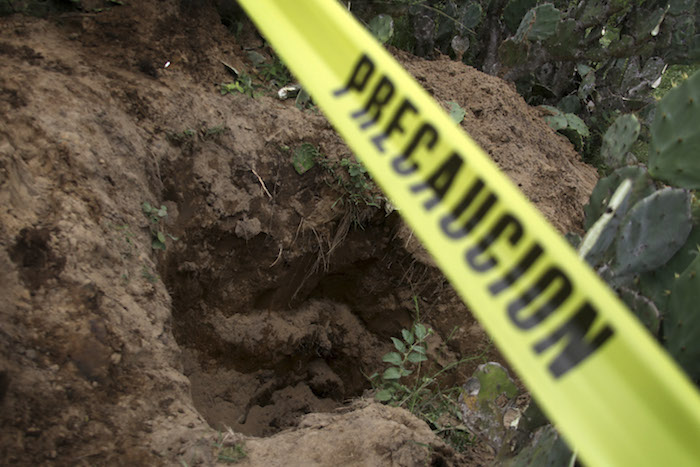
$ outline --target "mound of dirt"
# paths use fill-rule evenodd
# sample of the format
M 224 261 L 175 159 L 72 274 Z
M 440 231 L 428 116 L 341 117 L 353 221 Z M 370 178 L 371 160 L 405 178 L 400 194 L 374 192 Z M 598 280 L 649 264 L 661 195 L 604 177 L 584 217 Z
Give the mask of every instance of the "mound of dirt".
M 381 356 L 391 350 L 391 338 L 412 325 L 416 313 L 436 331 L 429 344 L 435 367 L 471 354 L 502 361 L 483 332 L 397 215 L 353 200 L 338 185 L 340 162 L 352 155 L 321 114 L 275 99 L 262 81 L 261 96 L 221 95 L 218 84 L 233 81 L 221 61 L 254 75 L 247 51 L 253 49 L 271 59 L 271 52 L 247 23 L 238 39 L 228 32 L 214 8 L 173 0 L 133 2 L 100 13 L 59 15 L 45 20 L 16 16 L 0 18 L 0 169 L 0 379 L 0 459 L 5 463 L 73 465 L 215 463 L 228 448 L 244 444 L 249 465 L 289 465 L 290 457 L 305 465 L 410 465 L 479 464 L 479 451 L 457 454 L 432 433 L 428 425 L 404 411 L 361 399 L 370 386 L 366 376 L 382 369 Z M 582 208 L 595 182 L 595 170 L 582 164 L 567 140 L 553 132 L 508 84 L 446 59 L 431 63 L 396 51 L 398 58 L 440 102 L 455 101 L 468 111 L 463 125 L 561 231 L 580 230 Z M 291 151 L 306 142 L 319 148 L 326 161 L 300 176 L 291 165 Z M 463 382 L 479 361 L 450 374 L 453 382 Z M 168 209 L 146 214 L 143 203 Z

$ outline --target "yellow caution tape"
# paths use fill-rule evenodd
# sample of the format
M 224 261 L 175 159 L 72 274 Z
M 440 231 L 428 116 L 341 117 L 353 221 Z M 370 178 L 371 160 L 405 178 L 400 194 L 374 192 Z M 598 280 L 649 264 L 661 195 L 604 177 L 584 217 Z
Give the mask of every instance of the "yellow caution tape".
M 290 68 L 415 231 L 438 264 L 564 436 L 590 466 L 700 466 L 700 399 L 693 385 L 607 287 L 480 149 L 345 9 L 336 0 L 238 0 Z

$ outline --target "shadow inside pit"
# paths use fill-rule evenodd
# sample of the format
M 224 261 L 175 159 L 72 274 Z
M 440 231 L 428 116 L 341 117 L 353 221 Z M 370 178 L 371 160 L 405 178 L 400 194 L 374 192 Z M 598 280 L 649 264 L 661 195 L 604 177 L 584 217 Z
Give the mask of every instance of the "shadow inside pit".
M 349 232 L 341 251 L 327 266 L 312 273 L 318 253 L 299 254 L 293 260 L 272 268 L 266 266 L 276 261 L 269 252 L 279 251 L 272 239 L 263 233 L 246 240 L 217 226 L 207 229 L 194 229 L 182 237 L 187 243 L 169 254 L 164 278 L 173 300 L 174 335 L 182 349 L 184 371 L 191 381 L 194 403 L 206 420 L 216 429 L 231 428 L 238 432 L 256 436 L 267 436 L 297 424 L 301 416 L 308 413 L 331 411 L 371 387 L 368 375 L 382 367 L 382 355 L 391 350 L 389 336 L 396 335 L 412 321 L 410 301 L 397 299 L 399 278 L 387 273 L 386 256 L 391 250 L 384 225 Z M 367 243 L 383 245 L 368 254 Z

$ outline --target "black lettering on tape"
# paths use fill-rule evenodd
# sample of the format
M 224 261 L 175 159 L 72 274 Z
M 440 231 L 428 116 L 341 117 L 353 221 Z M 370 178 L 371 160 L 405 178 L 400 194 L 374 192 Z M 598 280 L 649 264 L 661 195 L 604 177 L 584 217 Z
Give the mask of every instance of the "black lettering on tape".
M 393 83 L 387 76 L 382 76 L 382 77 L 375 87 L 372 93 L 365 104 L 363 113 L 368 113 L 370 116 L 370 120 L 366 121 L 360 125 L 360 128 L 364 130 L 373 125 L 381 118 L 382 110 L 390 101 L 394 94 L 395 90 Z
M 443 232 L 449 237 L 456 240 L 463 238 L 467 235 L 481 222 L 498 200 L 498 197 L 492 192 L 487 195 L 485 200 L 482 201 L 476 213 L 469 217 L 463 225 L 458 224 L 456 229 L 452 229 L 451 225 L 456 222 L 458 217 L 469 207 L 485 185 L 479 177 L 465 196 L 452 213 L 444 215 L 440 222 Z
M 417 114 L 418 110 L 409 99 L 405 98 L 397 109 L 382 133 L 380 133 L 372 138 L 372 141 L 378 150 L 383 153 L 385 150 L 383 143 L 387 138 L 391 137 L 394 132 L 403 133 L 406 131 L 401 124 L 402 117 L 409 111 L 412 113 Z
M 333 92 L 334 96 L 338 97 L 352 90 L 362 92 L 367 84 L 375 69 L 375 63 L 365 54 L 363 54 L 358 61 L 350 77 L 346 86 Z
M 417 193 L 427 188 L 432 188 L 435 196 L 424 203 L 425 210 L 429 210 L 436 206 L 443 198 L 452 185 L 456 176 L 464 162 L 462 157 L 457 152 L 453 152 L 448 159 L 433 172 L 426 182 L 413 185 L 411 188 L 412 192 Z
M 451 224 L 468 208 L 479 194 L 485 185 L 481 178 L 476 178 L 471 187 L 464 197 L 452 212 L 452 214 L 449 214 L 443 217 L 440 222 L 442 230 L 448 237 L 455 239 L 459 239 L 465 236 L 467 233 L 463 228 L 459 226 L 455 229 L 451 229 Z
M 587 337 L 599 313 L 586 301 L 569 320 L 548 336 L 537 342 L 532 349 L 539 355 L 560 341 L 565 340 L 564 349 L 550 362 L 549 371 L 557 379 L 574 368 L 606 342 L 615 332 L 606 324 L 594 335 Z M 573 287 L 568 277 L 559 268 L 552 266 L 541 275 L 535 284 L 508 305 L 507 312 L 512 322 L 521 330 L 532 329 L 559 309 L 571 295 Z M 489 189 L 475 213 L 460 222 L 460 218 L 482 193 L 486 187 L 483 179 L 476 177 L 457 205 L 440 220 L 441 229 L 447 237 L 457 240 L 466 236 L 485 218 L 500 199 Z M 465 257 L 470 269 L 479 272 L 489 271 L 498 264 L 497 258 L 488 249 L 508 230 L 508 242 L 514 247 L 521 241 L 524 231 L 522 224 L 511 214 L 505 213 L 476 245 L 467 250 Z M 416 194 L 430 187 L 435 196 L 423 204 L 426 210 L 432 209 L 447 195 L 464 163 L 462 156 L 455 151 L 424 181 L 409 187 Z M 409 175 L 417 170 L 418 164 L 412 156 L 419 147 L 432 152 L 439 139 L 439 133 L 432 124 L 422 121 L 403 151 L 392 160 L 392 168 L 400 175 Z M 350 113 L 355 121 L 368 114 L 369 118 L 358 125 L 363 131 L 378 122 L 397 90 L 391 80 L 384 74 L 374 87 L 363 108 Z M 510 287 L 530 270 L 542 255 L 543 249 L 536 241 L 518 262 L 503 276 L 487 287 L 495 297 Z M 403 98 L 382 131 L 370 139 L 379 152 L 385 153 L 384 142 L 394 134 L 406 132 L 401 120 L 409 113 L 419 116 L 419 111 L 408 98 Z M 350 91 L 365 92 L 376 68 L 375 63 L 364 53 L 356 64 L 345 86 L 332 93 L 338 98 Z M 530 304 L 552 287 L 556 287 L 551 296 L 534 312 L 527 313 Z
M 491 255 L 479 262 L 478 260 L 510 225 L 512 232 L 508 239 L 511 245 L 516 246 L 523 234 L 523 228 L 519 221 L 510 214 L 503 214 L 497 223 L 485 237 L 475 246 L 468 250 L 466 257 L 468 263 L 473 270 L 480 272 L 486 272 L 498 264 L 497 260 Z
M 549 364 L 549 369 L 554 377 L 558 378 L 578 365 L 606 342 L 610 337 L 614 336 L 614 331 L 607 324 L 594 335 L 586 338 L 593 324 L 598 316 L 598 312 L 587 302 L 575 313 L 572 318 L 549 336 L 539 341 L 533 348 L 536 353 L 540 354 L 553 345 L 563 339 L 568 339 L 562 352 Z
M 413 173 L 417 168 L 415 161 L 408 161 L 420 144 L 424 145 L 429 150 L 433 148 L 437 142 L 439 137 L 436 129 L 430 123 L 424 122 L 414 135 L 412 139 L 401 154 L 394 159 L 392 164 L 395 171 L 401 175 L 407 175 Z
M 522 295 L 508 305 L 508 314 L 512 322 L 521 329 L 525 330 L 530 329 L 543 321 L 551 314 L 561 306 L 571 294 L 573 288 L 569 279 L 558 267 L 550 266 L 533 286 Z M 526 317 L 521 317 L 521 312 L 527 308 L 529 304 L 546 291 L 551 286 L 558 287 L 555 294 L 551 297 L 533 313 Z
M 542 248 L 539 244 L 535 243 L 524 257 L 502 278 L 496 281 L 489 286 L 489 290 L 493 296 L 497 295 L 508 288 L 527 272 L 532 267 L 543 252 Z

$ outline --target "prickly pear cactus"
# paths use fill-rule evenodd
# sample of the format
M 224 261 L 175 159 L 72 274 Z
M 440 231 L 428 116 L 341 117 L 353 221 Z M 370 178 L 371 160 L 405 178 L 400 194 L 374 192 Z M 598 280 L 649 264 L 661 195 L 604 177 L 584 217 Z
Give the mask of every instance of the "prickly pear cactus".
M 591 228 L 587 232 L 579 247 L 579 256 L 583 258 L 588 264 L 594 267 L 606 262 L 612 257 L 612 250 L 611 246 L 617 237 L 620 223 L 628 208 L 628 200 L 631 194 L 632 188 L 632 181 L 629 179 L 625 179 L 616 190 L 609 202 L 605 212 Z
M 620 297 L 634 314 L 650 332 L 654 336 L 658 336 L 660 327 L 661 314 L 653 301 L 646 297 L 630 289 L 624 288 L 620 290 Z
M 481 21 L 483 14 L 483 10 L 480 4 L 476 2 L 472 2 L 467 5 L 461 18 L 463 26 L 469 29 L 472 29 L 478 25 Z
M 393 35 L 394 31 L 394 22 L 391 16 L 384 14 L 380 14 L 371 19 L 368 26 L 372 34 L 383 44 L 389 41 Z
M 529 42 L 520 42 L 511 38 L 509 38 L 501 43 L 497 52 L 499 58 L 503 64 L 510 67 L 513 67 L 524 64 L 527 60 L 530 46 Z
M 627 153 L 638 137 L 641 126 L 635 115 L 628 114 L 618 117 L 608 129 L 603 137 L 601 153 L 603 159 L 608 166 L 612 168 L 618 168 L 626 165 Z
M 684 245 L 665 265 L 660 268 L 644 273 L 639 276 L 639 288 L 644 295 L 652 299 L 660 310 L 667 310 L 670 293 L 676 279 L 690 264 L 698 255 L 700 247 L 700 226 L 696 222 Z
M 642 167 L 624 167 L 615 171 L 610 175 L 599 180 L 592 193 L 589 202 L 584 208 L 585 218 L 584 227 L 587 231 L 600 217 L 604 213 L 613 194 L 622 181 L 629 178 L 633 183 L 632 190 L 628 203 L 628 207 L 633 205 L 638 201 L 653 193 L 655 189 L 651 179 L 646 170 Z
M 530 40 L 531 41 L 543 40 L 553 35 L 556 31 L 558 23 L 561 17 L 561 12 L 551 4 L 543 4 L 528 11 L 521 21 L 514 38 L 518 41 Z
M 559 22 L 554 35 L 546 39 L 545 45 L 550 54 L 554 57 L 558 57 L 567 58 L 572 56 L 577 48 L 580 40 L 582 39 L 581 35 L 575 33 L 576 25 L 576 21 L 573 19 L 567 19 Z
M 523 18 L 530 9 L 536 6 L 538 0 L 509 0 L 503 11 L 503 19 L 505 24 L 509 31 L 516 32 Z
M 616 241 L 616 257 L 614 269 L 617 274 L 623 274 L 638 273 L 653 270 L 665 264 L 684 244 L 692 228 L 692 221 L 690 207 L 691 195 L 688 191 L 680 189 L 666 188 L 650 195 L 639 202 L 632 208 L 624 219 Z
M 696 189 L 700 188 L 700 70 L 680 85 L 670 91 L 658 105 L 651 129 L 651 143 L 649 149 L 649 171 L 652 176 L 675 186 Z
M 669 306 L 664 319 L 664 344 L 674 358 L 685 370 L 696 383 L 700 382 L 700 334 L 700 310 L 698 306 L 700 302 L 700 256 L 698 256 L 679 277 L 675 279 L 669 298 Z

